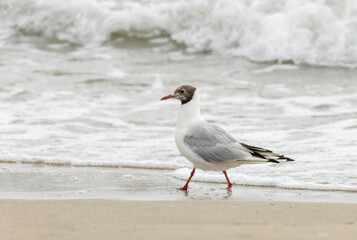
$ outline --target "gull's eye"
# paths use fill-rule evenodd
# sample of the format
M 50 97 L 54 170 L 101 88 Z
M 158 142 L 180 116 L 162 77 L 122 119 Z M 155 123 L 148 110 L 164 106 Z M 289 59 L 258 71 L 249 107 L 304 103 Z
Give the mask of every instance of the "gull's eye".
M 183 89 L 178 92 L 182 93 L 185 93 L 185 90 Z

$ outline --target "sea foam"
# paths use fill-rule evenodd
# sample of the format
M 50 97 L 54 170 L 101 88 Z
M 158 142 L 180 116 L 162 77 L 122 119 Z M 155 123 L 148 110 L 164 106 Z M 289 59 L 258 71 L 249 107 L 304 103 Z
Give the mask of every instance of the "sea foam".
M 83 45 L 95 45 L 108 43 L 118 38 L 127 38 L 160 39 L 149 41 L 153 44 L 165 43 L 169 39 L 175 43 L 184 45 L 187 52 L 195 53 L 200 52 L 224 54 L 240 56 L 259 62 L 271 61 L 284 62 L 288 61 L 298 64 L 357 67 L 357 2 L 348 0 L 342 1 L 317 1 L 303 0 L 299 1 L 281 0 L 255 0 L 251 1 L 215 0 L 210 1 L 200 0 L 187 1 L 181 0 L 167 2 L 153 1 L 114 1 L 78 0 L 66 2 L 59 0 L 48 1 L 44 0 L 14 0 L 0 3 L 3 17 L 0 21 L 5 28 L 0 31 L 0 39 L 4 40 L 18 34 L 38 35 L 47 38 Z

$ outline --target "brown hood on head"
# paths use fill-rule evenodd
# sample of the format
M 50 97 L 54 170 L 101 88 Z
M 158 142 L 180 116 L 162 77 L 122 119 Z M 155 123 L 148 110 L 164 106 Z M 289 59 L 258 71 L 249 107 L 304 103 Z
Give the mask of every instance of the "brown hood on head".
M 185 104 L 189 102 L 193 97 L 196 90 L 196 88 L 192 86 L 188 85 L 183 85 L 179 87 L 174 91 L 175 98 L 180 100 L 182 104 Z

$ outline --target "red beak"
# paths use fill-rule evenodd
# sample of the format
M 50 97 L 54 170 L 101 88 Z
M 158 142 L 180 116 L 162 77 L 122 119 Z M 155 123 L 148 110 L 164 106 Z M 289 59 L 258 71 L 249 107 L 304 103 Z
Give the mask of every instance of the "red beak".
M 175 97 L 174 95 L 169 95 L 165 96 L 159 100 L 164 100 L 172 98 L 176 98 Z

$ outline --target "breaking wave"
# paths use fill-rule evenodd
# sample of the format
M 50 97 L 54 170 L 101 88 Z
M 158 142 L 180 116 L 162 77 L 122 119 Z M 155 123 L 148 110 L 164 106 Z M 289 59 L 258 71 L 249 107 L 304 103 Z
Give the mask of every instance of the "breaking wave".
M 210 53 L 239 56 L 258 62 L 272 61 L 283 62 L 289 61 L 298 64 L 305 64 L 325 66 L 342 66 L 353 67 L 357 66 L 357 2 L 350 0 L 313 1 L 309 0 L 294 1 L 284 0 L 243 0 L 239 1 L 227 0 L 198 0 L 188 1 L 180 0 L 165 2 L 152 0 L 148 1 L 83 0 L 66 1 L 58 0 L 13 0 L 0 2 L 0 21 L 3 27 L 0 31 L 0 41 L 6 41 L 17 35 L 35 35 L 51 39 L 82 45 L 105 44 L 121 38 L 134 38 L 151 39 L 159 37 L 164 37 L 177 44 L 184 45 L 187 52 L 194 53 Z

